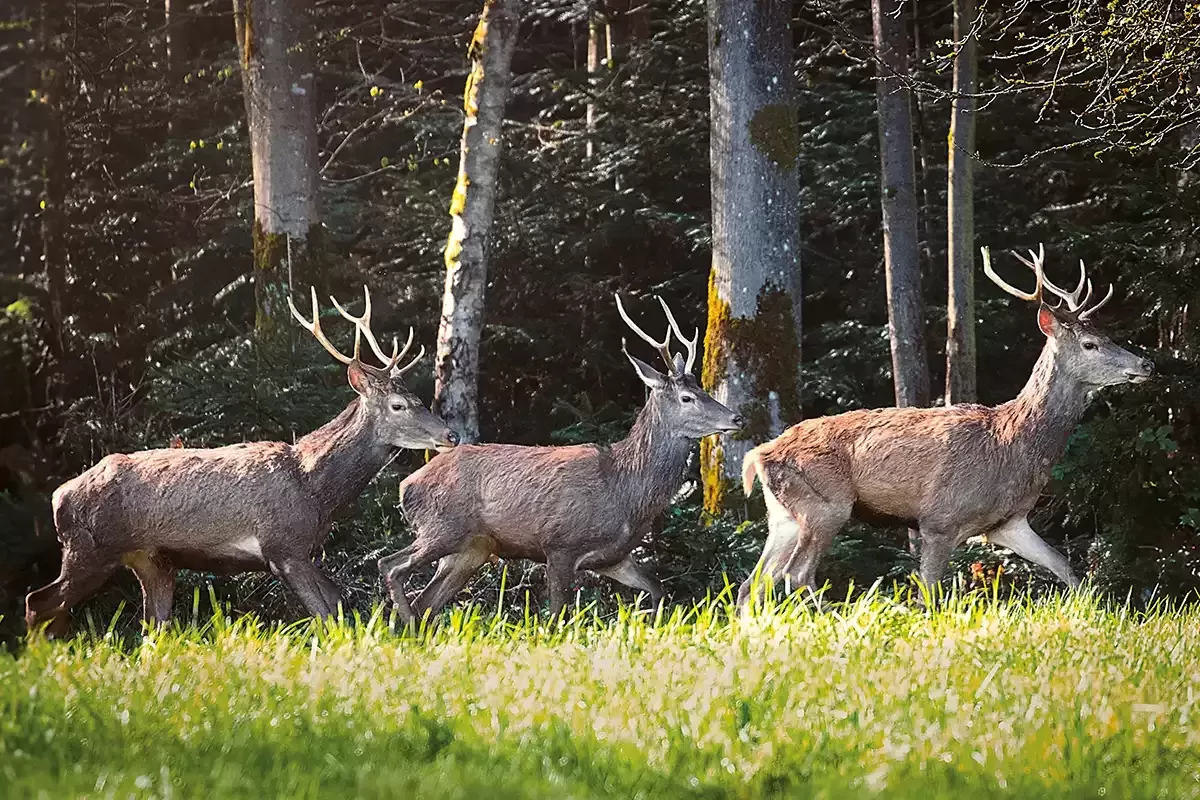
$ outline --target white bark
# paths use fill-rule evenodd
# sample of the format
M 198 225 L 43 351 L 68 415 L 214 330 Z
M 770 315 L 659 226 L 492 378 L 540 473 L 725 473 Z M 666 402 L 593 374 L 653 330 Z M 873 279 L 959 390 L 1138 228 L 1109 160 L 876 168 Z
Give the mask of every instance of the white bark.
M 461 140 L 460 167 L 450 210 L 452 225 L 444 257 L 447 271 L 436 357 L 436 382 L 433 408 L 465 442 L 478 441 L 480 430 L 478 404 L 479 341 L 483 324 L 488 260 L 488 242 L 493 216 L 497 174 L 502 148 L 502 128 L 511 75 L 511 61 L 519 29 L 520 9 L 518 0 L 487 0 L 470 46 L 472 65 L 464 95 L 465 121 Z

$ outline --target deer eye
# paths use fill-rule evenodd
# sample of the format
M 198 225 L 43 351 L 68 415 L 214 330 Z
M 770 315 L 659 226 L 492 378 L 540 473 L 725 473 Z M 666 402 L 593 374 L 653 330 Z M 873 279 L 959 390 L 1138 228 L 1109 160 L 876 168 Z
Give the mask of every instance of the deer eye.
M 405 405 L 401 402 L 395 401 L 390 404 L 391 411 L 396 412 L 400 412 L 405 410 Z
M 1083 349 L 1091 351 L 1097 349 L 1097 344 L 1092 341 L 1084 341 L 1082 344 Z
M 694 396 L 684 394 L 680 396 L 681 402 L 686 403 L 693 403 L 695 399 Z

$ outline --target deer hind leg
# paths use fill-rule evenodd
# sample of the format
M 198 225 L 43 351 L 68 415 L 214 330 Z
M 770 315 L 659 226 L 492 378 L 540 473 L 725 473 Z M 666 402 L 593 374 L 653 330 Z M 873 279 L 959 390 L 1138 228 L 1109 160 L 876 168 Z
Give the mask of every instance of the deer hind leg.
M 1020 556 L 1050 571 L 1071 588 L 1079 587 L 1080 581 L 1071 568 L 1066 558 L 1048 544 L 1030 527 L 1026 517 L 1009 520 L 987 534 L 988 541 L 1012 550 Z
M 122 560 L 136 575 L 142 588 L 143 598 L 143 619 L 151 623 L 165 624 L 171 617 L 176 575 L 176 570 L 171 562 L 161 555 L 151 554 L 144 551 L 138 551 L 127 556 Z
M 463 551 L 440 559 L 435 577 L 420 593 L 414 601 L 413 607 L 416 618 L 423 618 L 428 613 L 431 617 L 436 614 L 456 595 L 462 590 L 482 565 L 488 561 L 491 555 L 491 547 L 475 545 Z
M 661 584 L 656 577 L 634 562 L 632 556 L 627 555 L 619 562 L 609 567 L 593 570 L 598 574 L 609 578 L 629 587 L 644 591 L 649 595 L 652 608 L 657 608 L 661 603 L 665 594 Z
M 69 610 L 99 589 L 120 566 L 119 560 L 104 556 L 90 548 L 68 545 L 63 548 L 61 573 L 55 581 L 28 594 L 26 600 L 26 627 L 31 631 L 50 619 L 47 632 L 53 636 L 61 636 L 66 633 Z
M 297 558 L 279 560 L 269 559 L 268 564 L 271 570 L 300 600 L 302 604 L 311 616 L 328 619 L 334 616 L 341 597 L 340 588 L 309 560 Z
M 738 606 L 744 608 L 751 599 L 751 594 L 757 579 L 760 592 L 764 590 L 763 581 L 777 586 L 783 580 L 783 588 L 786 592 L 803 586 L 815 593 L 814 574 L 820 559 L 850 515 L 850 504 L 831 501 L 810 495 L 795 513 L 782 504 L 768 486 L 764 485 L 764 495 L 767 504 L 769 535 L 763 552 L 750 577 L 739 587 Z

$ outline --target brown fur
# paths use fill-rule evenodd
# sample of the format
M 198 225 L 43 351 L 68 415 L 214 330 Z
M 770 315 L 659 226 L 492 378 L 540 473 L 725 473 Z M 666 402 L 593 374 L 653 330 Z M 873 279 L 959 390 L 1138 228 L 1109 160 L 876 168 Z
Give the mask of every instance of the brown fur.
M 635 359 L 631 359 L 652 393 L 627 438 L 609 448 L 596 445 L 533 447 L 498 444 L 463 446 L 435 458 L 401 484 L 401 507 L 416 531 L 413 545 L 380 560 L 379 567 L 393 601 L 406 621 L 441 609 L 469 580 L 476 570 L 493 555 L 546 562 L 552 615 L 562 610 L 576 570 L 591 570 L 648 593 L 656 605 L 664 595 L 660 583 L 629 556 L 682 483 L 692 443 L 710 433 L 737 429 L 741 419 L 702 391 L 691 374 L 679 374 L 683 363 L 677 360 L 671 376 L 663 376 Z M 437 575 L 410 606 L 403 589 L 410 571 L 440 558 Z
M 1065 561 L 1034 534 L 1025 521 L 1084 410 L 1088 393 L 1104 386 L 1147 379 L 1154 365 L 1123 350 L 1071 315 L 1043 306 L 1039 314 L 1048 340 L 1027 384 L 1016 399 L 995 407 L 964 405 L 941 408 L 893 408 L 857 411 L 800 422 L 774 440 L 752 450 L 743 462 L 743 485 L 748 495 L 756 476 L 764 485 L 772 531 L 755 572 L 812 589 L 816 565 L 840 528 L 853 516 L 871 523 L 900 524 L 920 529 L 921 578 L 931 583 L 942 577 L 952 549 L 971 536 L 987 534 L 1054 572 L 1068 584 L 1078 583 Z M 739 594 L 739 602 L 748 600 L 752 579 L 746 579 Z
M 122 565 L 132 568 L 142 585 L 146 620 L 166 621 L 170 616 L 176 569 L 183 568 L 225 573 L 270 570 L 295 592 L 313 616 L 328 616 L 336 610 L 340 589 L 310 561 L 338 509 L 354 500 L 401 448 L 451 447 L 454 436 L 396 377 L 377 374 L 355 362 L 347 371 L 352 385 L 362 393 L 335 419 L 291 445 L 278 442 L 245 443 L 210 449 L 174 448 L 110 455 L 76 478 L 63 483 L 53 494 L 54 519 L 64 556 L 59 579 L 27 595 L 26 618 L 30 629 L 51 618 L 55 634 L 64 631 L 68 609 L 92 594 Z

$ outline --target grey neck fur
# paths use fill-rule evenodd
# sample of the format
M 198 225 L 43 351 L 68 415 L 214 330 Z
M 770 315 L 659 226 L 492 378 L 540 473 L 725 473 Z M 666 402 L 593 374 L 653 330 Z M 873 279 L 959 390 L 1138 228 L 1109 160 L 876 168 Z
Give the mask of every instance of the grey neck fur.
M 1090 388 L 1064 375 L 1056 357 L 1056 351 L 1052 342 L 1047 342 L 1027 383 L 1017 398 L 997 407 L 997 431 L 1005 438 L 1017 444 L 1018 458 L 1027 463 L 1035 474 L 1043 474 L 1063 456 L 1070 436 L 1084 413 Z
M 318 498 L 327 514 L 331 515 L 338 509 L 357 498 L 374 477 L 392 460 L 399 451 L 379 439 L 374 432 L 372 422 L 362 406 L 362 398 L 355 398 L 341 413 L 327 424 L 298 440 L 294 447 L 302 471 L 314 496 Z
M 614 444 L 611 453 L 631 516 L 641 524 L 655 517 L 665 509 L 683 482 L 693 441 L 674 434 L 664 421 L 660 395 L 652 392 L 650 397 L 637 418 L 626 438 Z

